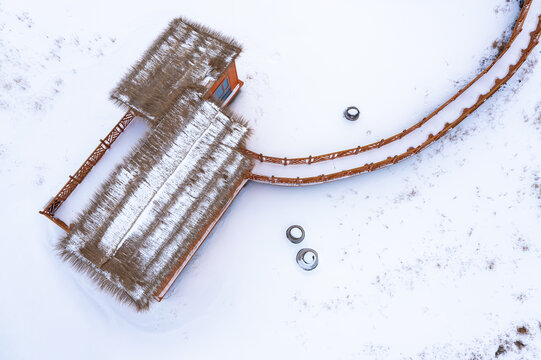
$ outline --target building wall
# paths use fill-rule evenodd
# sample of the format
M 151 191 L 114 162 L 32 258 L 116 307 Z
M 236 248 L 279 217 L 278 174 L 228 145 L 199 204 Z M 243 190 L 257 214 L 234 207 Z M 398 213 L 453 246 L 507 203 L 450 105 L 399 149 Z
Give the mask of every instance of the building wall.
M 205 99 L 212 97 L 217 88 L 223 83 L 226 78 L 228 78 L 232 92 L 232 97 L 223 105 L 226 106 L 231 101 L 238 92 L 244 83 L 240 79 L 239 81 L 235 63 L 234 60 L 229 67 L 225 71 L 211 87 L 207 94 L 206 93 Z M 237 92 L 234 90 L 238 86 Z

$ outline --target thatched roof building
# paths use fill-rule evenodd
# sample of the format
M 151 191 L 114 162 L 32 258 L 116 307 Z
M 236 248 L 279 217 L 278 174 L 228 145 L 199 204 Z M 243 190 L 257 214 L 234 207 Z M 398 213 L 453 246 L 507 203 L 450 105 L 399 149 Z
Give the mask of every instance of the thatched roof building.
M 163 116 L 169 110 L 181 93 L 188 89 L 193 89 L 208 97 L 212 94 L 226 74 L 232 90 L 238 83 L 234 61 L 241 51 L 241 45 L 234 40 L 224 36 L 210 29 L 184 19 L 178 18 L 173 20 L 165 31 L 160 35 L 146 52 L 139 62 L 134 65 L 128 73 L 111 93 L 111 98 L 122 105 L 130 107 L 150 119 L 157 119 Z
M 224 102 L 219 99 L 207 99 L 239 52 L 241 48 L 233 41 L 192 23 L 177 18 L 157 40 L 112 93 L 112 97 L 126 106 L 134 108 L 150 120 L 151 130 L 134 155 L 123 163 L 115 170 L 72 226 L 69 234 L 59 242 L 58 248 L 63 257 L 97 281 L 99 285 L 140 310 L 147 308 L 153 297 L 160 299 L 179 273 L 189 260 L 242 187 L 254 162 L 241 151 L 250 133 L 245 123 L 222 109 Z

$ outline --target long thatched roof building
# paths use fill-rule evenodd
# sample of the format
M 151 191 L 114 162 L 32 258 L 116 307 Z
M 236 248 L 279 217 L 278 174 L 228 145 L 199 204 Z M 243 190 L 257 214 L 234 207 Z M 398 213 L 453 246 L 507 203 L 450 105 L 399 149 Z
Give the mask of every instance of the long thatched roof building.
M 89 205 L 72 225 L 69 234 L 59 242 L 58 249 L 63 257 L 97 281 L 100 286 L 140 310 L 147 308 L 153 298 L 160 300 L 245 183 L 254 162 L 241 151 L 250 133 L 248 125 L 223 108 L 243 84 L 237 79 L 234 61 L 242 49 L 236 42 L 208 29 L 182 19 L 175 19 L 112 92 L 111 98 L 123 106 L 131 108 L 149 121 L 151 130 L 132 157 L 120 164 L 104 183 Z

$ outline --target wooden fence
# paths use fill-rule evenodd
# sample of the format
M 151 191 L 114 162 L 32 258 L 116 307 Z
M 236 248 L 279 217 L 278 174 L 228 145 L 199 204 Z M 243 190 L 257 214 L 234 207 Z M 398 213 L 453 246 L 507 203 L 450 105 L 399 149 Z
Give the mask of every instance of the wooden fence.
M 136 115 L 136 114 L 131 108 L 107 135 L 104 139 L 100 139 L 100 143 L 79 169 L 72 175 L 70 175 L 68 181 L 56 195 L 49 202 L 42 211 L 38 212 L 47 217 L 66 231 L 69 231 L 69 226 L 61 220 L 55 217 L 55 213 L 75 189 L 83 180 L 114 142 L 131 122 Z

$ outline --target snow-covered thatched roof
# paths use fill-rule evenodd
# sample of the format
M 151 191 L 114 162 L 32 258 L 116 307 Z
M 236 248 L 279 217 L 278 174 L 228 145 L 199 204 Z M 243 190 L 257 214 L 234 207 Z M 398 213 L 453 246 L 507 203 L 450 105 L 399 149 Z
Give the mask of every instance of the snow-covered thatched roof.
M 111 93 L 111 98 L 122 105 L 133 108 L 149 119 L 161 118 L 171 107 L 182 92 L 189 88 L 197 89 L 200 93 L 206 93 L 215 82 L 235 59 L 241 51 L 241 45 L 234 40 L 206 27 L 178 17 L 172 21 L 167 28 L 154 42 L 139 61 L 130 70 Z
M 190 258 L 198 243 L 220 214 L 224 211 L 235 192 L 253 166 L 252 161 L 241 150 L 249 134 L 248 127 L 232 115 L 224 113 L 216 103 L 201 99 L 201 94 L 194 91 L 184 91 L 164 116 L 160 118 L 134 155 L 116 169 L 73 225 L 70 233 L 60 241 L 58 247 L 63 257 L 96 280 L 101 286 L 141 310 L 147 308 L 153 295 L 163 287 L 164 283 L 182 262 Z

